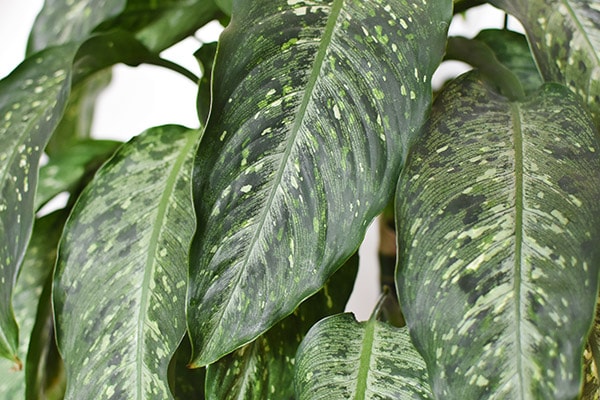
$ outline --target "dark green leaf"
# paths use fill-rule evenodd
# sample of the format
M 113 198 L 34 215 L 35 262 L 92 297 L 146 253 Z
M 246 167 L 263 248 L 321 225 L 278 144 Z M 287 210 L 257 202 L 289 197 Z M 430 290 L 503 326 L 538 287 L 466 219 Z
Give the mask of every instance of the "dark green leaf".
M 208 118 L 211 102 L 211 80 L 215 57 L 217 49 L 217 42 L 203 44 L 194 54 L 201 68 L 202 76 L 198 85 L 197 106 L 197 110 L 199 119 L 204 124 Z
M 30 235 L 34 217 L 34 197 L 37 180 L 39 160 L 44 148 L 60 119 L 65 108 L 70 89 L 70 68 L 75 50 L 74 46 L 67 45 L 49 49 L 30 57 L 0 82 L 0 177 L 0 357 L 6 357 L 17 360 L 18 329 L 13 316 L 11 301 L 13 287 Z
M 487 29 L 480 32 L 474 39 L 484 43 L 492 49 L 497 60 L 513 72 L 519 79 L 523 88 L 527 94 L 538 90 L 542 84 L 542 80 L 529 48 L 526 37 L 519 33 L 508 30 Z
M 539 67 L 545 80 L 563 83 L 580 96 L 590 109 L 597 126 L 600 126 L 600 8 L 597 0 L 563 0 L 559 1 L 549 0 L 495 0 L 491 2 L 514 15 L 524 26 Z
M 188 324 L 195 354 L 193 366 L 207 365 L 251 341 L 293 311 L 300 302 L 319 290 L 332 273 L 357 249 L 371 220 L 381 211 L 389 199 L 408 145 L 420 128 L 431 101 L 430 77 L 440 62 L 451 12 L 451 1 L 430 2 L 367 0 L 314 2 L 299 0 L 235 1 L 231 23 L 221 36 L 214 73 L 212 110 L 195 163 L 194 192 L 199 225 L 191 255 Z
M 309 332 L 298 350 L 295 377 L 296 397 L 300 400 L 339 399 L 433 399 L 427 380 L 427 369 L 424 361 L 412 344 L 406 327 L 398 328 L 372 318 L 366 322 L 360 323 L 355 320 L 353 315 L 347 313 L 326 318 L 315 325 Z
M 94 140 L 90 139 L 77 142 L 65 148 L 40 169 L 39 178 L 34 208 L 37 210 L 48 201 L 60 193 L 66 191 L 70 191 L 76 188 L 84 177 L 92 174 L 108 159 L 121 143 L 116 141 L 108 140 Z
M 190 178 L 193 155 L 199 132 L 175 126 L 167 126 L 149 130 L 122 147 L 98 172 L 79 199 L 70 217 L 61 241 L 60 254 L 55 275 L 54 302 L 59 348 L 66 362 L 68 382 L 66 399 L 163 399 L 172 398 L 167 383 L 167 366 L 185 331 L 185 301 L 188 248 L 195 226 L 191 200 Z
M 343 312 L 345 306 L 352 291 L 358 267 L 358 255 L 354 255 L 338 272 L 332 276 L 323 289 L 305 302 L 289 316 L 251 343 L 207 367 L 207 399 L 230 399 L 237 398 L 262 400 L 273 399 L 279 400 L 294 399 L 293 376 L 296 351 L 306 332 L 318 321 L 326 316 Z
M 205 398 L 205 389 L 206 369 L 202 368 L 192 369 L 188 368 L 188 363 L 191 357 L 192 353 L 191 345 L 189 341 L 189 337 L 186 335 L 180 344 L 171 360 L 169 367 L 169 384 L 175 400 L 201 400 Z
M 215 0 L 215 2 L 218 6 L 226 15 L 231 16 L 232 10 L 232 6 L 233 0 Z
M 594 317 L 600 261 L 600 147 L 592 121 L 575 96 L 566 88 L 557 84 L 548 84 L 522 102 L 510 102 L 482 83 L 477 74 L 467 74 L 448 87 L 435 102 L 430 125 L 414 148 L 399 181 L 396 201 L 397 213 L 399 259 L 397 282 L 400 301 L 415 344 L 427 362 L 434 394 L 445 399 L 509 398 L 514 399 L 572 399 L 577 396 L 582 376 L 581 367 L 584 346 Z
M 126 0 L 45 0 L 44 6 L 35 20 L 28 44 L 28 55 L 52 46 L 64 44 L 71 42 L 82 42 L 87 38 L 98 24 L 120 13 L 125 8 Z
M 57 212 L 36 220 L 32 235 L 14 291 L 13 303 L 16 317 L 20 328 L 19 353 L 23 355 L 28 354 L 24 369 L 18 371 L 13 369 L 14 365 L 11 361 L 0 359 L 0 399 L 6 400 L 25 399 L 26 371 L 30 368 L 39 366 L 34 360 L 31 366 L 29 356 L 36 344 L 29 340 L 36 321 L 36 312 L 44 284 L 51 275 L 56 257 L 56 249 L 63 223 L 66 218 L 66 212 Z

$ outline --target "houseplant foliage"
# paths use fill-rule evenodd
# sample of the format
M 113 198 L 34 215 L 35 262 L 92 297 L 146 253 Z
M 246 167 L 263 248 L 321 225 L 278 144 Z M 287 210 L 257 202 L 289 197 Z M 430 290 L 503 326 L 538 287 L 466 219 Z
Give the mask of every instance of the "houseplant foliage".
M 484 30 L 472 39 L 447 36 L 452 15 L 485 2 L 466 0 L 183 0 L 48 0 L 34 23 L 25 59 L 0 85 L 0 398 L 98 399 L 267 399 L 362 398 L 477 399 L 599 398 L 600 327 L 596 318 L 600 245 L 600 147 L 599 138 L 600 8 L 595 0 L 496 0 L 489 2 L 520 20 L 526 35 L 504 30 Z M 126 144 L 89 137 L 95 99 L 110 80 L 110 67 L 117 63 L 159 65 L 185 75 L 198 87 L 198 127 L 172 125 L 149 127 Z M 358 251 L 367 227 L 386 208 L 394 212 L 398 251 L 394 290 L 386 290 L 368 321 L 360 322 L 343 310 L 356 279 Z M 201 44 L 195 53 L 204 75 L 200 78 L 159 54 L 215 19 L 226 27 L 218 43 Z M 451 80 L 432 95 L 431 77 L 444 58 L 465 61 L 476 69 Z M 47 215 L 39 210 L 61 191 L 70 194 L 65 206 Z

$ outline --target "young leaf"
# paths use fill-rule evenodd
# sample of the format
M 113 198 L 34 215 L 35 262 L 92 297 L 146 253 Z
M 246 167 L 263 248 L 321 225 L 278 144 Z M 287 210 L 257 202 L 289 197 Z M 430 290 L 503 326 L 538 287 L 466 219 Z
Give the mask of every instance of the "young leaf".
M 306 332 L 318 321 L 326 316 L 343 312 L 345 306 L 352 291 L 358 269 L 358 257 L 356 253 L 345 265 L 332 276 L 323 289 L 305 302 L 289 316 L 251 343 L 207 367 L 207 397 L 211 399 L 222 399 L 237 398 L 261 400 L 274 399 L 278 400 L 294 399 L 293 377 L 296 351 Z
M 0 166 L 0 283 L 0 357 L 17 360 L 18 329 L 13 316 L 11 301 L 13 286 L 29 239 L 34 218 L 34 197 L 37 181 L 39 160 L 44 148 L 63 113 L 70 89 L 70 68 L 75 50 L 74 46 L 67 45 L 49 49 L 30 57 L 0 82 Z
M 433 399 L 427 379 L 427 369 L 424 361 L 412 344 L 406 327 L 398 328 L 372 318 L 366 322 L 358 323 L 352 314 L 346 313 L 326 318 L 315 325 L 309 332 L 298 349 L 295 376 L 296 398 L 300 400 L 335 399 Z
M 509 398 L 514 399 L 574 399 L 579 392 L 583 349 L 594 317 L 600 261 L 600 149 L 592 119 L 582 110 L 580 101 L 566 88 L 557 84 L 548 84 L 522 102 L 510 102 L 482 83 L 477 74 L 467 74 L 450 85 L 436 101 L 429 126 L 415 146 L 399 181 L 396 200 L 399 258 L 396 280 L 403 311 L 416 346 L 427 362 L 434 394 L 445 399 Z
M 597 0 L 564 0 L 560 1 L 546 0 L 493 0 L 493 4 L 505 9 L 519 19 L 525 29 L 538 65 L 545 80 L 563 83 L 580 96 L 590 109 L 597 126 L 600 126 L 600 9 L 597 4 Z
M 431 99 L 430 77 L 440 62 L 451 11 L 451 1 L 421 2 L 402 0 L 305 1 L 263 0 L 234 2 L 231 23 L 221 36 L 213 78 L 213 106 L 194 166 L 194 198 L 199 224 L 192 248 L 188 300 L 188 324 L 195 355 L 192 366 L 207 365 L 251 341 L 293 311 L 301 301 L 320 289 L 326 280 L 358 247 L 370 222 L 388 202 L 408 145 L 420 128 Z
M 185 332 L 185 318 L 184 314 L 188 247 L 195 227 L 191 201 L 190 173 L 198 132 L 175 126 L 166 126 L 149 130 L 121 148 L 110 161 L 100 169 L 91 183 L 81 195 L 70 217 L 61 241 L 60 254 L 55 275 L 54 302 L 59 349 L 65 360 L 68 380 L 66 399 L 116 398 L 172 399 L 167 382 L 167 369 L 169 361 Z

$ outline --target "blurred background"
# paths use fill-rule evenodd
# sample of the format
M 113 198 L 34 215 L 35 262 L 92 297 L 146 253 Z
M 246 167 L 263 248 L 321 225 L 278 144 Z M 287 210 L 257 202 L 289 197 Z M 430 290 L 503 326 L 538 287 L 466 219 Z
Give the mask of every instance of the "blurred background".
M 160 67 L 144 65 L 134 68 L 119 64 L 113 68 L 113 80 L 101 96 L 97 105 L 92 134 L 96 138 L 126 141 L 152 126 L 174 123 L 194 128 L 199 126 L 195 109 L 196 99 L 196 86 L 185 77 Z M 43 4 L 43 0 L 0 0 L 0 79 L 9 74 L 23 59 L 30 28 Z M 360 251 L 360 266 L 356 286 L 347 307 L 360 320 L 367 320 L 379 296 L 379 282 L 378 255 L 379 233 L 378 221 L 374 221 L 369 230 Z M 503 28 L 505 21 L 504 13 L 487 4 L 470 10 L 463 15 L 456 15 L 450 27 L 450 34 L 463 36 L 471 38 L 484 28 Z M 196 34 L 162 53 L 163 57 L 182 65 L 197 75 L 201 73 L 193 54 L 202 44 L 217 40 L 222 28 L 216 21 L 199 30 Z M 469 65 L 459 62 L 444 62 L 434 76 L 433 82 L 434 86 L 469 69 Z M 518 22 L 509 17 L 507 28 L 523 32 Z M 67 199 L 59 199 L 51 207 L 55 207 Z

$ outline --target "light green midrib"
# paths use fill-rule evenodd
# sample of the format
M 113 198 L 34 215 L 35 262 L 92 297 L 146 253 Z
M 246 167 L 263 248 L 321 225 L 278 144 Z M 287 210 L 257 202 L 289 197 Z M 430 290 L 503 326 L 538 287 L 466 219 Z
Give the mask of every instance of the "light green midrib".
M 161 234 L 164 223 L 169 207 L 169 202 L 183 165 L 195 141 L 195 136 L 188 131 L 184 133 L 188 136 L 186 143 L 181 149 L 179 154 L 167 178 L 165 188 L 162 194 L 157 210 L 155 221 L 149 242 L 147 256 L 144 265 L 144 275 L 142 285 L 142 296 L 140 302 L 140 309 L 143 314 L 138 319 L 136 361 L 136 381 L 137 389 L 136 393 L 137 399 L 145 399 L 142 395 L 145 391 L 146 385 L 142 384 L 143 380 L 145 340 L 145 331 L 144 327 L 147 320 L 149 301 L 149 285 L 150 281 L 154 276 L 155 259 Z
M 514 272 L 515 314 L 516 328 L 515 333 L 516 347 L 515 352 L 517 357 L 516 362 L 516 372 L 518 379 L 518 389 L 521 400 L 526 398 L 524 391 L 525 389 L 523 380 L 524 372 L 522 363 L 523 343 L 521 327 L 522 311 L 523 302 L 521 298 L 522 255 L 523 227 L 523 209 L 524 205 L 523 174 L 523 140 L 520 111 L 518 103 L 511 103 L 511 109 L 515 163 L 515 235 Z
M 270 210 L 285 170 L 287 165 L 287 161 L 293 148 L 301 126 L 304 120 L 303 117 L 310 102 L 321 71 L 322 67 L 334 30 L 339 15 L 343 5 L 343 0 L 334 0 L 322 39 L 321 39 L 309 79 L 306 86 L 300 107 L 296 113 L 294 124 L 290 132 L 287 145 L 281 159 L 282 160 L 276 175 L 272 182 L 278 183 L 272 186 L 267 202 L 263 203 L 261 216 L 254 234 L 245 254 L 240 272 L 237 275 L 233 288 L 238 287 L 244 271 L 247 266 L 251 254 L 257 243 Z M 233 296 L 228 296 L 225 306 L 220 309 L 219 323 L 214 324 L 208 337 L 209 342 L 213 340 L 214 334 L 223 318 L 224 313 L 229 307 Z
M 373 317 L 365 324 L 365 333 L 363 338 L 359 365 L 357 377 L 357 382 L 354 400 L 362 400 L 366 398 L 367 382 L 369 374 L 374 340 L 374 334 L 377 321 Z

